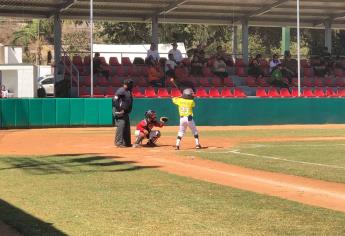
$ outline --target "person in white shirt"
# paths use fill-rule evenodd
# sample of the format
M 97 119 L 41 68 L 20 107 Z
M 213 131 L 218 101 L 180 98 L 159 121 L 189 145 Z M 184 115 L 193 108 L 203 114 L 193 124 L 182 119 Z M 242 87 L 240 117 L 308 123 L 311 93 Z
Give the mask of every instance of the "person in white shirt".
M 168 77 L 173 77 L 174 79 L 175 75 L 175 68 L 177 65 L 175 61 L 174 57 L 172 53 L 169 53 L 168 55 L 168 59 L 165 64 L 165 72 Z
M 270 73 L 272 73 L 274 69 L 275 71 L 276 67 L 277 69 L 280 64 L 281 66 L 281 61 L 279 59 L 277 54 L 275 54 L 274 53 L 273 58 L 270 62 L 270 70 L 269 68 Z
M 147 52 L 147 58 L 151 58 L 150 57 L 157 62 L 158 62 L 160 58 L 159 53 L 157 47 L 155 43 L 151 43 L 150 49 Z
M 2 85 L 1 93 L 1 97 L 4 98 L 8 98 L 8 89 L 7 91 L 5 85 Z
M 178 47 L 178 46 L 176 42 L 175 42 L 171 44 L 173 46 L 173 50 L 172 48 L 168 53 L 168 54 L 172 53 L 174 57 L 176 63 L 180 63 L 181 62 L 183 58 L 182 59 L 182 54 L 180 50 L 176 48 Z

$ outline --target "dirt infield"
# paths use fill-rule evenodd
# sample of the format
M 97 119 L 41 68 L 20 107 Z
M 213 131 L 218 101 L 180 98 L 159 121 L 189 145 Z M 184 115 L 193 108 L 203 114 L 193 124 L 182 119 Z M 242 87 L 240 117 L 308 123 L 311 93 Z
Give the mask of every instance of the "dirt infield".
M 278 197 L 316 206 L 332 209 L 345 212 L 345 184 L 340 184 L 293 176 L 249 169 L 239 167 L 196 158 L 192 156 L 184 157 L 179 155 L 172 147 L 175 141 L 175 136 L 164 137 L 160 142 L 160 147 L 154 148 L 132 148 L 120 149 L 113 146 L 113 128 L 75 128 L 71 129 L 45 129 L 23 130 L 6 130 L 0 131 L 0 149 L 2 155 L 25 155 L 32 156 L 47 155 L 94 154 L 108 156 L 112 156 L 116 159 L 134 161 L 137 166 L 159 166 L 160 170 L 175 174 L 245 190 Z M 207 137 L 208 149 L 228 148 L 241 142 L 256 141 L 317 140 L 330 140 L 330 137 L 318 137 L 314 139 L 309 137 L 286 137 L 281 139 L 265 138 L 231 138 Z M 261 127 L 200 127 L 201 132 L 209 130 L 242 130 L 258 129 Z M 269 129 L 313 128 L 325 128 L 325 126 L 270 126 Z M 183 149 L 194 149 L 193 140 L 190 136 L 183 140 Z M 345 128 L 343 125 L 328 125 L 327 127 L 336 129 Z M 176 131 L 177 127 L 166 127 L 163 131 L 168 132 Z M 333 140 L 345 140 L 345 137 L 338 137 Z

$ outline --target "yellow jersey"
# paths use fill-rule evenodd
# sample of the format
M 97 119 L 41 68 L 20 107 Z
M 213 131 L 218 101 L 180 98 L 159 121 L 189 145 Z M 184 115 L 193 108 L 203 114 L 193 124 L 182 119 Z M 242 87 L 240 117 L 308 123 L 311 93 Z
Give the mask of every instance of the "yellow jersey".
M 176 97 L 172 99 L 173 103 L 177 105 L 179 109 L 179 115 L 182 116 L 193 116 L 193 108 L 195 107 L 195 103 L 194 100 L 190 99 L 186 99 L 178 97 Z

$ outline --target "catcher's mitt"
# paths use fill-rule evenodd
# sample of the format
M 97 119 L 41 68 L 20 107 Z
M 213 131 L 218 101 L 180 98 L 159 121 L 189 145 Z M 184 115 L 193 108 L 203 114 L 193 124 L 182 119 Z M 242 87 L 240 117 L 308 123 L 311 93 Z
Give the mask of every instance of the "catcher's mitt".
M 160 121 L 165 123 L 168 122 L 169 118 L 168 120 L 168 117 L 162 117 L 161 116 Z

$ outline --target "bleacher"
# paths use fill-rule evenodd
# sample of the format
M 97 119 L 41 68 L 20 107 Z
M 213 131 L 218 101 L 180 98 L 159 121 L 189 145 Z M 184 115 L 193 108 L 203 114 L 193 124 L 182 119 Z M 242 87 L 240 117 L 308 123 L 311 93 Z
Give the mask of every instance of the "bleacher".
M 283 88 L 281 89 L 270 86 L 267 81 L 267 77 L 269 77 L 269 61 L 263 60 L 261 64 L 266 77 L 258 80 L 247 75 L 247 66 L 241 59 L 237 59 L 234 65 L 227 68 L 229 75 L 223 81 L 211 72 L 212 61 L 207 62 L 207 66 L 203 68 L 203 76 L 198 77 L 190 76 L 185 68 L 177 68 L 175 72 L 178 81 L 187 81 L 193 84 L 195 88 L 197 97 L 204 98 L 242 98 L 249 97 L 272 98 L 285 98 L 298 97 L 297 82 L 297 78 L 293 78 L 290 84 L 286 78 L 284 78 L 285 82 L 289 83 L 290 89 Z M 134 80 L 136 86 L 133 91 L 133 96 L 137 98 L 164 98 L 168 97 L 179 96 L 180 92 L 166 79 L 166 88 L 155 88 L 151 87 L 147 79 L 147 69 L 146 65 L 134 65 L 128 57 L 123 57 L 120 62 L 117 57 L 111 57 L 108 62 L 101 56 L 102 66 L 108 70 L 110 76 L 108 80 L 102 76 L 94 76 L 94 97 L 113 97 L 115 92 L 122 84 L 123 80 L 130 78 Z M 344 71 L 341 69 L 336 69 L 334 77 L 326 78 L 320 78 L 315 76 L 310 61 L 303 59 L 301 62 L 301 71 L 302 75 L 301 84 L 301 93 L 302 97 L 345 97 L 345 90 Z M 71 59 L 63 56 L 62 60 L 65 65 L 73 64 L 79 71 L 79 97 L 90 97 L 91 76 L 90 75 L 90 64 L 91 60 L 89 56 L 82 57 L 75 56 Z M 75 76 L 73 85 L 77 86 Z

